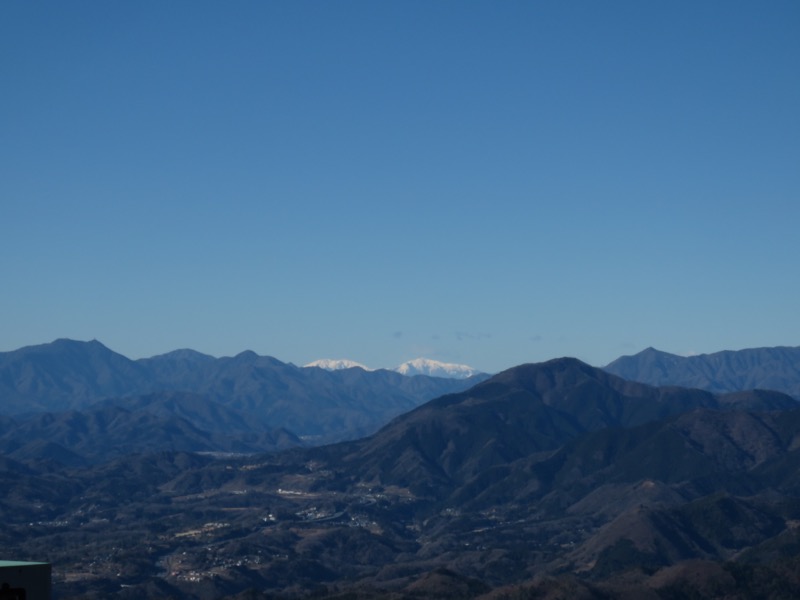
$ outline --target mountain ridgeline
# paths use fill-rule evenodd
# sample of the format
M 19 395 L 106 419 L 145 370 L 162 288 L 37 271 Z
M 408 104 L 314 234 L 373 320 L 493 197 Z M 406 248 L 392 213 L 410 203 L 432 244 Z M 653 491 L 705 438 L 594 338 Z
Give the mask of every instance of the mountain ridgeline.
M 684 357 L 648 348 L 635 355 L 621 357 L 604 367 L 606 371 L 624 378 L 653 385 L 673 385 L 703 389 L 715 392 L 726 392 L 757 389 L 766 389 L 784 392 L 800 400 L 800 347 L 774 347 L 727 351 Z

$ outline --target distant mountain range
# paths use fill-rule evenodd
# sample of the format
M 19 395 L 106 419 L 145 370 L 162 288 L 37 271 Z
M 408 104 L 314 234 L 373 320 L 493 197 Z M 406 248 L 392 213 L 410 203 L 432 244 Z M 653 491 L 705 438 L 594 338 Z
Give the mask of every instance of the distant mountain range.
M 766 389 L 784 392 L 800 400 L 800 347 L 773 347 L 727 351 L 684 357 L 649 348 L 635 355 L 621 357 L 604 367 L 606 371 L 627 379 L 655 385 L 673 385 L 703 389 L 715 392 L 726 392 L 755 389 Z
M 261 451 L 278 449 L 294 443 L 320 443 L 367 435 L 398 415 L 436 396 L 463 390 L 489 376 L 476 376 L 470 379 L 451 379 L 426 376 L 409 377 L 390 371 L 305 369 L 247 351 L 234 357 L 216 358 L 187 349 L 133 361 L 109 349 L 97 341 L 84 342 L 65 339 L 0 354 L 0 411 L 15 422 L 0 439 L 0 448 L 14 456 L 59 455 L 61 448 L 89 460 L 126 451 L 158 450 Z M 129 440 L 110 453 L 104 452 L 104 441 Z M 144 434 L 148 429 L 171 432 L 171 436 Z M 143 437 L 133 444 L 136 431 Z
M 233 357 L 217 358 L 187 349 L 135 361 L 114 352 L 97 341 L 83 342 L 64 339 L 0 354 L 0 413 L 6 420 L 0 439 L 0 452 L 15 459 L 55 459 L 65 464 L 84 465 L 133 452 L 169 451 L 244 452 L 272 451 L 298 445 L 315 445 L 369 435 L 391 419 L 437 397 L 463 391 L 490 377 L 484 373 L 458 380 L 472 371 L 467 367 L 420 359 L 402 364 L 396 371 L 367 369 L 349 361 L 319 361 L 316 368 L 302 368 L 247 351 Z M 682 358 L 650 348 L 636 355 L 618 359 L 604 369 L 624 378 L 656 385 L 673 385 L 700 388 L 716 393 L 740 391 L 755 388 L 779 390 L 800 398 L 800 348 L 764 348 Z M 564 442 L 563 430 L 585 431 L 587 427 L 543 408 L 542 418 L 554 428 L 551 432 L 554 446 Z M 700 392 L 681 391 L 671 410 L 685 410 L 687 399 Z M 632 425 L 632 420 L 600 422 L 603 427 Z M 706 399 L 696 406 L 713 407 L 714 403 Z M 541 432 L 534 438 L 540 443 L 546 436 Z
M 66 469 L 46 460 L 0 457 L 0 482 L 8 492 L 0 497 L 0 540 L 14 556 L 33 557 L 45 553 L 64 575 L 55 582 L 61 598 L 119 598 L 150 597 L 255 599 L 308 597 L 336 599 L 437 598 L 794 598 L 800 593 L 800 404 L 784 393 L 763 390 L 722 393 L 628 381 L 572 358 L 514 367 L 461 392 L 441 396 L 400 415 L 368 438 L 245 458 L 169 452 L 119 456 L 102 464 Z M 97 422 L 113 422 L 121 410 L 139 413 L 144 425 L 195 409 L 192 397 L 175 396 L 173 404 L 147 397 L 98 405 L 88 430 Z M 235 413 L 205 413 L 222 430 L 248 429 Z M 49 416 L 40 426 L 57 422 Z
M 421 375 L 446 378 L 466 379 L 485 374 L 467 365 L 442 362 L 424 358 L 418 358 L 403 363 L 391 370 L 407 376 Z M 366 370 L 373 370 L 360 363 L 345 359 L 322 359 L 309 363 L 304 367 L 317 367 L 332 371 L 344 369 L 359 368 Z
M 622 356 L 603 368 L 608 372 L 630 380 L 658 386 L 673 385 L 702 389 L 714 392 L 729 392 L 756 389 L 766 389 L 784 392 L 800 400 L 800 347 L 768 347 L 689 356 L 680 356 L 650 348 L 631 356 Z M 483 373 L 466 365 L 446 363 L 423 358 L 419 358 L 404 363 L 390 370 L 406 375 L 424 375 L 448 378 L 469 378 Z M 308 363 L 307 367 L 315 366 L 328 370 L 356 368 L 373 370 L 363 364 L 344 359 L 338 360 L 324 359 Z

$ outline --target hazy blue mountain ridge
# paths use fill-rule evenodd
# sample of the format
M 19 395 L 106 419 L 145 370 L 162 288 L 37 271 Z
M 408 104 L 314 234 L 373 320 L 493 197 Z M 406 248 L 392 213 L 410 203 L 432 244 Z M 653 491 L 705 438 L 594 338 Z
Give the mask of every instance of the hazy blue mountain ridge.
M 386 370 L 366 371 L 355 369 L 332 372 L 314 368 L 301 368 L 248 350 L 233 357 L 215 358 L 187 349 L 135 361 L 114 352 L 97 341 L 85 342 L 62 339 L 51 343 L 0 353 L 0 414 L 19 415 L 86 409 L 102 400 L 152 394 L 167 394 L 160 405 L 162 412 L 172 410 L 175 417 L 187 418 L 199 427 L 213 426 L 214 419 L 201 417 L 216 403 L 238 414 L 240 418 L 263 430 L 287 429 L 316 443 L 365 435 L 372 432 L 393 417 L 437 396 L 470 387 L 482 377 L 458 380 L 422 376 L 408 377 Z M 191 410 L 181 410 L 188 400 L 184 397 L 181 405 L 167 402 L 173 391 L 200 396 Z M 223 422 L 233 425 L 230 412 Z
M 26 347 L 13 351 L 0 353 L 0 411 L 9 414 L 62 410 L 79 408 L 106 397 L 148 392 L 152 386 L 150 371 L 143 365 L 112 351 L 96 340 L 81 342 L 65 339 L 60 339 L 48 344 Z
M 713 392 L 727 392 L 757 389 L 763 389 L 780 391 L 800 400 L 800 347 L 769 347 L 720 352 L 684 357 L 648 348 L 634 355 L 621 357 L 605 366 L 604 370 L 629 380 L 638 381 L 654 385 L 675 385 L 709 390 Z

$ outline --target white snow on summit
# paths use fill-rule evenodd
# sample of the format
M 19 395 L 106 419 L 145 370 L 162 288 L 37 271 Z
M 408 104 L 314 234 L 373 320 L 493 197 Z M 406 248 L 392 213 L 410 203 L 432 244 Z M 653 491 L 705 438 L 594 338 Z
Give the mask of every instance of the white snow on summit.
M 369 371 L 373 370 L 360 363 L 351 360 L 343 359 L 320 359 L 304 365 L 304 367 L 318 367 L 330 371 L 354 368 L 360 368 Z
M 406 376 L 423 375 L 442 378 L 465 379 L 482 372 L 466 365 L 446 363 L 424 358 L 418 358 L 404 363 L 391 370 Z M 332 371 L 354 368 L 360 368 L 370 372 L 375 370 L 355 361 L 344 359 L 319 359 L 304 365 L 304 367 L 317 367 L 325 370 Z
M 393 370 L 406 376 L 423 375 L 438 377 L 460 379 L 464 379 L 480 373 L 480 371 L 466 365 L 446 363 L 424 358 L 413 359 L 400 365 Z

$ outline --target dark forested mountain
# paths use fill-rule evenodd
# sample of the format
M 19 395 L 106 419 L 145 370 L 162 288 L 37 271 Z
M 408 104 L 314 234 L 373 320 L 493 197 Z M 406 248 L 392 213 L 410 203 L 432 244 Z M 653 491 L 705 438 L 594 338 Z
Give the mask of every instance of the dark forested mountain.
M 800 347 L 771 347 L 719 352 L 686 357 L 679 356 L 649 348 L 635 355 L 620 357 L 605 367 L 606 371 L 627 379 L 655 385 L 675 385 L 703 389 L 715 392 L 729 392 L 741 390 L 764 389 L 782 391 L 800 400 Z
M 180 350 L 156 357 L 134 361 L 112 351 L 96 341 L 58 340 L 52 343 L 0 353 L 0 413 L 10 415 L 85 409 L 94 403 L 106 399 L 167 392 L 186 392 L 196 394 L 235 411 L 262 429 L 284 428 L 315 442 L 353 437 L 370 433 L 393 417 L 439 395 L 468 388 L 486 377 L 458 380 L 422 376 L 408 377 L 390 371 L 353 369 L 331 372 L 315 368 L 302 368 L 247 351 L 233 357 L 215 358 L 190 350 Z
M 352 466 L 362 480 L 381 485 L 400 485 L 420 494 L 433 493 L 441 497 L 487 470 L 516 460 L 556 449 L 587 432 L 632 427 L 696 409 L 772 411 L 798 408 L 797 401 L 779 392 L 758 392 L 718 395 L 703 391 L 673 387 L 658 388 L 624 380 L 571 358 L 562 358 L 535 365 L 524 365 L 510 369 L 464 392 L 441 397 L 397 418 L 371 438 L 340 446 L 338 463 Z
M 270 455 L 226 457 L 174 451 L 120 456 L 106 463 L 69 469 L 57 465 L 42 452 L 34 461 L 20 455 L 0 460 L 0 481 L 8 492 L 0 497 L 0 543 L 17 558 L 52 560 L 59 598 L 93 598 L 488 598 L 570 597 L 601 598 L 790 598 L 800 593 L 800 528 L 800 409 L 792 398 L 776 392 L 717 394 L 678 387 L 660 388 L 629 382 L 570 358 L 512 368 L 467 391 L 442 396 L 396 419 L 368 438 L 313 448 L 296 448 Z M 203 419 L 230 421 L 232 429 L 246 429 L 237 412 L 202 407 L 194 397 L 155 395 L 101 403 L 83 429 L 100 434 L 124 410 L 143 419 L 177 419 L 186 411 L 208 411 Z M 65 412 L 60 417 L 40 416 L 54 426 L 52 443 L 63 443 L 59 420 L 87 418 Z

